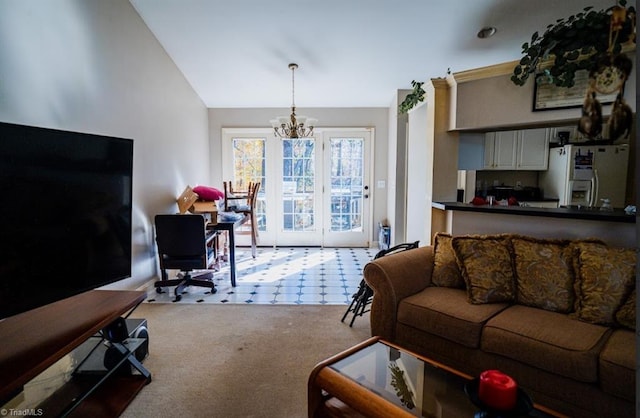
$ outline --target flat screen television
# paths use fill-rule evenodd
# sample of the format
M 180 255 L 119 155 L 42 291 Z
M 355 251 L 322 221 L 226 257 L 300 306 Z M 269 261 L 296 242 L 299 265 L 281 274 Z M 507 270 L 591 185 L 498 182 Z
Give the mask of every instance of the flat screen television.
M 2 201 L 0 208 L 0 318 L 7 317 L 126 278 L 131 276 L 132 184 L 133 140 L 5 123 L 0 123 L 0 194 Z

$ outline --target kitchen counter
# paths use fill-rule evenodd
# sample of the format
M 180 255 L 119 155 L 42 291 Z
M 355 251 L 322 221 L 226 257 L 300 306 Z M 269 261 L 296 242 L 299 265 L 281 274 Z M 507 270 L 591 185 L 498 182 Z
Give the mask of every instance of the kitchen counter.
M 473 212 L 533 216 L 587 220 L 614 222 L 636 223 L 636 216 L 632 215 L 628 215 L 621 209 L 615 209 L 611 212 L 606 211 L 602 211 L 598 208 L 588 208 L 584 207 L 579 209 L 577 207 L 543 208 L 513 206 L 487 205 L 473 205 L 469 203 L 453 202 L 434 202 L 431 207 L 442 210 L 465 211 Z
M 547 208 L 489 205 L 476 206 L 469 203 L 451 202 L 432 202 L 432 234 L 439 231 L 446 232 L 453 235 L 513 233 L 543 238 L 561 238 L 565 239 L 588 238 L 598 238 L 612 246 L 632 248 L 636 246 L 636 215 L 627 215 L 621 208 L 610 212 L 602 211 L 597 208 Z

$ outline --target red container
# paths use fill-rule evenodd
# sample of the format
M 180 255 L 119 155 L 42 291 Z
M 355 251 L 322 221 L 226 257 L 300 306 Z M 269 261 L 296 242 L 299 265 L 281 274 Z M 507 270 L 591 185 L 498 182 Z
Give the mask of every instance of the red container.
M 515 408 L 517 399 L 517 385 L 514 379 L 498 370 L 486 370 L 480 374 L 478 394 L 479 399 L 486 405 L 491 408 L 504 411 L 508 411 Z

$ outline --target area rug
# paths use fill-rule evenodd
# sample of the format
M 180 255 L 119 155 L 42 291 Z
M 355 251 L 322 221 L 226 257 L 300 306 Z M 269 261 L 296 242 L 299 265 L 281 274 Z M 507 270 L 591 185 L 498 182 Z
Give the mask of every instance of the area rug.
M 352 328 L 340 321 L 347 307 L 330 305 L 225 305 L 177 304 L 142 304 L 131 317 L 147 318 L 150 337 L 150 354 L 144 363 L 152 375 L 152 382 L 141 391 L 122 416 L 126 418 L 153 417 L 246 417 L 301 418 L 307 416 L 307 380 L 310 372 L 317 363 L 370 337 L 369 314 L 357 318 Z

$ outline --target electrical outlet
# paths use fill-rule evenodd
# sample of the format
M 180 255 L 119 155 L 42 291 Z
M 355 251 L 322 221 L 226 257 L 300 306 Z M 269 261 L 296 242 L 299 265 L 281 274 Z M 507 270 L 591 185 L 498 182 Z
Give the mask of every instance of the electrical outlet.
M 516 181 L 516 186 L 517 188 L 521 188 L 522 186 L 522 182 L 520 181 Z

